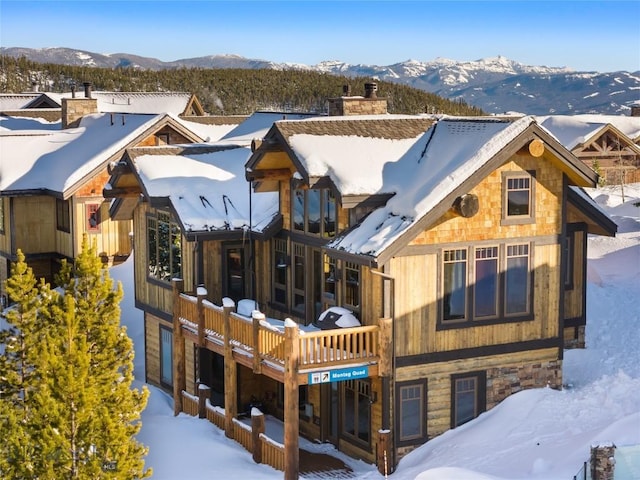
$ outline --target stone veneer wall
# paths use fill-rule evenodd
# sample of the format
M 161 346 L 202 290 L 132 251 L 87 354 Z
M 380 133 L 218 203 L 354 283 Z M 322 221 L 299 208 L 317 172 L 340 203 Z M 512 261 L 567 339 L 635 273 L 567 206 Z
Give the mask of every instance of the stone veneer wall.
M 329 99 L 329 116 L 367 115 L 378 115 L 387 113 L 387 100 L 383 98 L 349 97 L 341 97 L 337 98 Z
M 487 391 L 486 389 L 487 410 L 491 409 L 508 396 L 522 390 L 537 388 L 548 386 L 559 389 L 562 384 L 562 360 L 511 367 L 492 368 L 487 370 Z
M 614 458 L 616 446 L 610 443 L 609 444 L 593 445 L 591 448 L 590 462 L 591 466 L 591 480 L 613 480 L 614 478 L 615 458 Z
M 62 129 L 69 128 L 78 126 L 80 119 L 86 115 L 97 113 L 98 109 L 97 104 L 97 99 L 89 98 L 66 98 L 62 100 Z

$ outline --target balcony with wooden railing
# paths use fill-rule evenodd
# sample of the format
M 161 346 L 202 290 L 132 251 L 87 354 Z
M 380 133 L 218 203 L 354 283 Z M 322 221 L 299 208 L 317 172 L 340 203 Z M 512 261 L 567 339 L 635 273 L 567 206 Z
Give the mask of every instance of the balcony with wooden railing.
M 262 313 L 255 311 L 251 318 L 235 313 L 235 305 L 231 301 L 225 306 L 215 305 L 204 298 L 205 294 L 194 296 L 178 291 L 174 295 L 174 321 L 178 323 L 184 337 L 191 339 L 197 346 L 204 347 L 223 355 L 227 338 L 236 361 L 250 368 L 256 373 L 261 373 L 282 382 L 284 378 L 285 362 L 295 360 L 300 385 L 308 383 L 308 374 L 320 370 L 367 365 L 370 376 L 385 374 L 379 371 L 385 340 L 384 330 L 386 325 L 384 320 L 378 325 L 310 331 L 299 329 L 296 324 L 288 336 L 283 321 L 266 319 Z M 297 359 L 286 357 L 288 337 L 296 343 Z
M 247 434 L 237 422 L 237 365 L 243 365 L 257 374 L 265 375 L 282 383 L 284 387 L 284 445 L 277 445 L 260 435 L 252 440 L 254 459 L 264 451 L 264 459 L 274 467 L 284 469 L 286 480 L 298 478 L 299 385 L 325 383 L 334 374 L 343 380 L 351 375 L 386 376 L 391 375 L 391 319 L 380 319 L 377 325 L 312 331 L 302 330 L 291 319 L 281 320 L 266 319 L 263 313 L 254 310 L 250 318 L 236 313 L 233 301 L 225 299 L 221 307 L 206 300 L 206 291 L 200 288 L 196 295 L 184 294 L 182 280 L 173 280 L 173 365 L 174 411 L 176 415 L 184 411 L 193 415 L 197 410 L 202 418 L 208 418 L 203 394 L 198 405 L 195 398 L 186 393 L 185 338 L 191 341 L 199 348 L 205 348 L 224 356 L 224 420 L 219 414 L 211 415 L 217 425 L 223 425 L 225 434 L 246 446 L 249 442 Z

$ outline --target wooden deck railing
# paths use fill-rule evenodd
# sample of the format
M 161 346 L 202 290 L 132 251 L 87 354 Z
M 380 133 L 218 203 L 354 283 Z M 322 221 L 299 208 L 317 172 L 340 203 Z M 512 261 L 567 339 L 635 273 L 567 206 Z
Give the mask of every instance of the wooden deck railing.
M 235 349 L 240 349 L 259 360 L 284 367 L 285 361 L 285 335 L 282 327 L 276 327 L 263 320 L 248 318 L 206 301 L 202 302 L 195 297 L 181 293 L 174 308 L 183 327 L 204 338 L 217 339 L 219 343 L 225 340 L 225 316 L 229 315 L 229 339 Z M 359 363 L 375 363 L 380 359 L 379 342 L 380 327 L 376 325 L 328 330 L 308 331 L 300 331 L 298 336 L 299 370 L 311 369 Z

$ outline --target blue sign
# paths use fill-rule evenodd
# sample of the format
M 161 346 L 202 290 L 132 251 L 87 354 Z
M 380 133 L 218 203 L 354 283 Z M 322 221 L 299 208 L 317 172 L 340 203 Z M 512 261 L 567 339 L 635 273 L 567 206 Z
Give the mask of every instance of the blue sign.
M 308 384 L 315 384 L 335 382 L 347 380 L 351 380 L 365 378 L 369 377 L 369 371 L 368 366 L 361 366 L 357 367 L 353 367 L 338 369 L 317 372 L 309 373 L 308 376 Z

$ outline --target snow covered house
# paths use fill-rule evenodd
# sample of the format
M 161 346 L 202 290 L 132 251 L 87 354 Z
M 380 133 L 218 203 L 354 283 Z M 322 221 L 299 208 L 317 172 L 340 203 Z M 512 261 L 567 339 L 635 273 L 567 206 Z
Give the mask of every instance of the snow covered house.
M 233 421 L 256 406 L 284 421 L 284 478 L 297 478 L 299 434 L 330 443 L 347 454 L 393 468 L 402 455 L 430 439 L 473 418 L 520 389 L 562 385 L 563 348 L 585 341 L 586 234 L 615 235 L 616 226 L 579 188 L 596 185 L 597 176 L 530 117 L 513 120 L 387 115 L 385 100 L 377 97 L 371 84 L 363 97 L 347 95 L 329 101 L 329 117 L 278 119 L 265 133 L 229 133 L 227 142 L 176 149 L 131 149 L 109 182 L 123 215 L 134 217 L 136 305 L 145 311 L 146 380 L 174 392 L 175 411 L 199 412 L 222 427 L 230 438 L 240 434 Z M 204 409 L 203 392 L 209 402 L 225 410 Z
M 128 146 L 200 142 L 202 138 L 187 127 L 188 123 L 168 114 L 152 115 L 96 113 L 96 99 L 83 97 L 62 99 L 63 120 L 51 123 L 41 119 L 20 117 L 0 117 L 0 254 L 0 281 L 7 278 L 10 262 L 15 261 L 17 249 L 21 249 L 37 277 L 42 277 L 51 282 L 58 270 L 62 259 L 73 259 L 78 254 L 83 236 L 86 233 L 91 241 L 96 241 L 98 251 L 106 263 L 117 262 L 130 254 L 132 222 L 113 221 L 108 214 L 109 205 L 103 196 L 103 187 L 109 177 L 109 164 L 119 160 Z
M 584 115 L 555 115 L 537 118 L 541 125 L 552 133 L 560 142 L 589 167 L 597 171 L 606 184 L 632 183 L 640 181 L 640 116 L 623 116 L 586 114 Z

